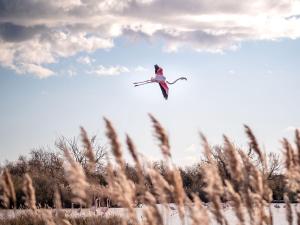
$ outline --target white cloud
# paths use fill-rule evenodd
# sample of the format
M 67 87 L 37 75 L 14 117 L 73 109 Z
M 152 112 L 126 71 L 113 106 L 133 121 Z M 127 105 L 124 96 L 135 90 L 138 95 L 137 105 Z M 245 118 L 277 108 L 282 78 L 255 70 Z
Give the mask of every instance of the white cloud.
M 283 38 L 300 38 L 300 1 L 280 0 L 276 1 L 270 0 L 237 1 L 233 0 L 216 0 L 212 5 L 210 0 L 195 1 L 191 0 L 104 0 L 100 1 L 90 0 L 71 0 L 53 1 L 31 0 L 22 1 L 12 0 L 8 1 L 0 0 L 0 30 L 0 65 L 25 73 L 21 64 L 32 64 L 44 68 L 49 64 L 58 62 L 60 57 L 68 57 L 84 52 L 90 52 L 100 49 L 111 49 L 114 45 L 114 39 L 121 36 L 137 39 L 144 39 L 152 41 L 162 40 L 164 44 L 163 49 L 169 52 L 175 52 L 184 47 L 188 47 L 197 51 L 220 52 L 238 49 L 242 41 L 265 40 L 279 40 Z
M 236 74 L 236 71 L 232 69 L 227 72 L 232 75 Z
M 55 73 L 52 70 L 45 68 L 39 65 L 33 64 L 22 64 L 21 67 L 21 71 L 18 73 L 25 73 L 34 74 L 40 78 L 46 78 L 53 75 Z
M 290 126 L 289 126 L 283 130 L 286 132 L 293 132 L 298 129 L 299 131 L 300 129 L 300 127 Z
M 96 60 L 88 56 L 84 56 L 77 58 L 77 62 L 80 62 L 78 63 L 89 65 L 93 63 L 91 62 L 96 62 L 94 61 Z
M 31 73 L 40 77 L 41 77 L 41 72 L 45 77 L 54 74 L 43 65 L 45 65 L 57 62 L 57 58 L 62 57 L 68 57 L 82 51 L 91 52 L 101 48 L 105 49 L 110 48 L 113 46 L 112 40 L 91 36 L 82 32 L 74 34 L 69 34 L 59 31 L 60 32 L 55 32 L 49 36 L 44 37 L 40 36 L 23 42 L 19 42 L 15 43 L 0 41 L 0 64 L 6 67 L 13 69 L 17 72 L 22 74 L 25 73 Z M 35 64 L 36 67 L 44 68 L 44 70 L 39 70 L 35 68 L 32 68 Z M 25 68 L 30 68 L 30 71 Z
M 109 76 L 118 75 L 122 73 L 126 73 L 130 71 L 129 70 L 127 67 L 116 65 L 118 66 L 110 66 L 106 67 L 102 65 L 101 65 L 96 68 L 88 72 L 88 73 L 93 74 L 95 74 L 99 76 Z
M 142 66 L 137 66 L 134 70 L 137 72 L 147 72 L 148 70 L 148 69 Z
M 66 72 L 68 76 L 72 77 L 76 75 L 77 73 L 75 69 L 71 68 L 66 71 Z

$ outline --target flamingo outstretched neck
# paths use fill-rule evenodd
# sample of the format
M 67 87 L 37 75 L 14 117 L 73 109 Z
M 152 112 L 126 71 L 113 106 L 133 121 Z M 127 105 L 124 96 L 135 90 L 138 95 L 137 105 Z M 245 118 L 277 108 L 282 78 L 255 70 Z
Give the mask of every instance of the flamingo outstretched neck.
M 181 77 L 172 82 L 167 81 L 165 82 L 171 85 L 174 84 L 178 81 L 181 80 L 187 80 L 187 78 L 185 77 Z

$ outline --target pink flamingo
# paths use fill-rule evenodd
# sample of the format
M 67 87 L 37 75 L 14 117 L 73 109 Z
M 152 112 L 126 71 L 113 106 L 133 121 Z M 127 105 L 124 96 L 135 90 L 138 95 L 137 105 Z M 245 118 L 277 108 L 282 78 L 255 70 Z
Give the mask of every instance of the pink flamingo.
M 142 82 L 137 82 L 133 83 L 135 86 L 136 87 L 138 86 L 147 84 L 152 83 L 158 83 L 161 89 L 163 95 L 166 100 L 168 99 L 168 91 L 169 89 L 167 84 L 172 85 L 170 84 L 174 84 L 179 80 L 187 80 L 187 78 L 185 77 L 181 77 L 172 82 L 167 81 L 165 76 L 163 74 L 163 69 L 156 64 L 155 66 L 154 64 L 155 72 L 155 77 L 153 77 L 149 80 L 141 81 Z

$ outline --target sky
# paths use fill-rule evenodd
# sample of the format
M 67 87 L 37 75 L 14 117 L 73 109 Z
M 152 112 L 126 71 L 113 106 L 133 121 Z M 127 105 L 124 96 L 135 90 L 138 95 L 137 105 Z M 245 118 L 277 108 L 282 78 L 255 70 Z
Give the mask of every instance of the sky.
M 46 147 L 52 148 L 56 139 L 62 135 L 68 137 L 79 136 L 79 126 L 85 127 L 90 136 L 98 134 L 100 144 L 107 145 L 103 117 L 109 118 L 117 129 L 120 140 L 123 144 L 126 132 L 132 137 L 139 151 L 152 160 L 160 160 L 161 156 L 153 132 L 148 113 L 152 114 L 162 123 L 170 137 L 174 161 L 180 165 L 190 165 L 200 159 L 201 151 L 199 132 L 204 132 L 211 144 L 222 144 L 222 135 L 226 134 L 235 144 L 244 147 L 248 144 L 242 124 L 248 124 L 257 136 L 260 144 L 267 151 L 281 152 L 280 138 L 287 137 L 293 140 L 293 131 L 300 126 L 300 108 L 297 100 L 300 95 L 299 83 L 300 33 L 300 0 L 235 1 L 181 0 L 65 0 L 60 1 L 32 0 L 0 0 L 0 161 L 17 159 L 19 155 L 28 155 L 33 148 Z M 159 64 L 164 70 L 167 80 L 171 81 L 185 75 L 189 81 L 181 81 L 169 87 L 169 100 L 164 100 L 157 84 L 134 87 L 131 83 L 148 79 L 154 74 L 153 64 Z

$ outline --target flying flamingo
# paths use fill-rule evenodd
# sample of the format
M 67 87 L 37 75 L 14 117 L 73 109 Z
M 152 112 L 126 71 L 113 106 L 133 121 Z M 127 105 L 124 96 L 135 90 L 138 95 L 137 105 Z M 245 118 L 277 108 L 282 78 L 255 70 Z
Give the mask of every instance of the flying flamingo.
M 185 77 L 181 77 L 172 82 L 167 81 L 165 76 L 163 74 L 163 69 L 156 64 L 155 66 L 154 64 L 155 72 L 155 77 L 153 77 L 149 80 L 141 81 L 142 82 L 137 82 L 133 83 L 135 86 L 136 87 L 138 86 L 147 84 L 152 83 L 158 83 L 161 89 L 163 95 L 166 100 L 168 99 L 168 91 L 169 89 L 167 84 L 171 85 L 174 84 L 179 80 L 187 80 L 187 78 Z

